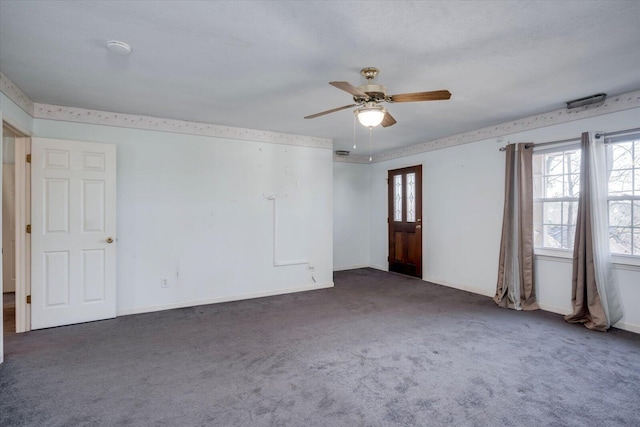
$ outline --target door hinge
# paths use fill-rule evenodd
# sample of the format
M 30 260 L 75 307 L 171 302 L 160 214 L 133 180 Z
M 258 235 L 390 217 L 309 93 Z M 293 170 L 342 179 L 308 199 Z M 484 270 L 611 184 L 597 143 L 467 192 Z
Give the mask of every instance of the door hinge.
M 26 161 L 27 163 L 31 163 L 31 154 L 27 154 L 26 157 Z
M 389 216 L 387 219 L 387 223 L 391 222 L 389 220 Z
M 29 223 L 26 227 L 26 232 L 27 234 L 31 234 L 31 226 Z
M 31 304 L 31 295 L 27 295 L 26 298 L 26 302 L 27 304 Z

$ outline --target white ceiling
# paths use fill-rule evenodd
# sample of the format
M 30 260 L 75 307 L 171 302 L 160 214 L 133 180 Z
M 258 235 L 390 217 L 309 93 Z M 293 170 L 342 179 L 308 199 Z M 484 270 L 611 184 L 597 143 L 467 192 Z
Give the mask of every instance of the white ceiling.
M 374 154 L 565 107 L 565 101 L 601 92 L 613 95 L 640 89 L 640 1 L 212 1 L 34 1 L 0 0 L 0 69 L 35 102 L 331 138 L 335 149 L 350 149 L 353 142 L 353 116 L 348 109 L 308 121 L 303 116 L 352 103 L 350 95 L 327 84 L 331 81 L 347 81 L 357 86 L 364 82 L 358 71 L 367 65 L 382 69 L 377 82 L 386 86 L 390 94 L 447 89 L 453 94 L 450 101 L 386 104 L 398 123 L 393 127 L 373 129 Z M 129 57 L 118 56 L 105 49 L 105 41 L 116 39 L 129 43 L 134 51 Z M 358 126 L 358 141 L 368 140 L 366 129 Z

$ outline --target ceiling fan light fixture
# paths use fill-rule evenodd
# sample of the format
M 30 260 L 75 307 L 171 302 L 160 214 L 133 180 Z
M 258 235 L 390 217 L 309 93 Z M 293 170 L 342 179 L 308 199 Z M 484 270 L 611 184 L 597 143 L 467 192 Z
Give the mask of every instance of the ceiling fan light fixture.
M 386 109 L 381 106 L 376 105 L 372 106 L 366 106 L 362 108 L 358 109 L 354 111 L 361 125 L 371 128 L 371 127 L 375 127 L 381 124 L 384 118 L 386 113 Z

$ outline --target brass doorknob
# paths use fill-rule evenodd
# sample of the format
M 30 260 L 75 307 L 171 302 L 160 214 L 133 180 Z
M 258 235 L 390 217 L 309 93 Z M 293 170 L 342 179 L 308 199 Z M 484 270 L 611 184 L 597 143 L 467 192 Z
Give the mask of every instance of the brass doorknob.
M 422 228 L 421 225 L 417 225 L 416 228 L 417 229 L 421 229 Z
M 109 237 L 106 239 L 106 242 L 110 244 L 113 243 L 114 239 L 113 241 L 113 238 Z

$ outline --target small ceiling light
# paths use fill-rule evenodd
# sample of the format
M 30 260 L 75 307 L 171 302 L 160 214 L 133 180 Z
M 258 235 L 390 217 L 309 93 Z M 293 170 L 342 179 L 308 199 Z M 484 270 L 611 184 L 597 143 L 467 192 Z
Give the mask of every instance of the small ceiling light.
M 131 53 L 132 49 L 130 45 L 126 43 L 119 41 L 114 40 L 106 42 L 106 46 L 108 50 L 119 55 L 127 56 Z
M 363 126 L 371 128 L 371 127 L 375 127 L 381 124 L 384 118 L 386 113 L 386 109 L 374 103 L 368 103 L 363 107 L 354 111 L 359 121 Z

